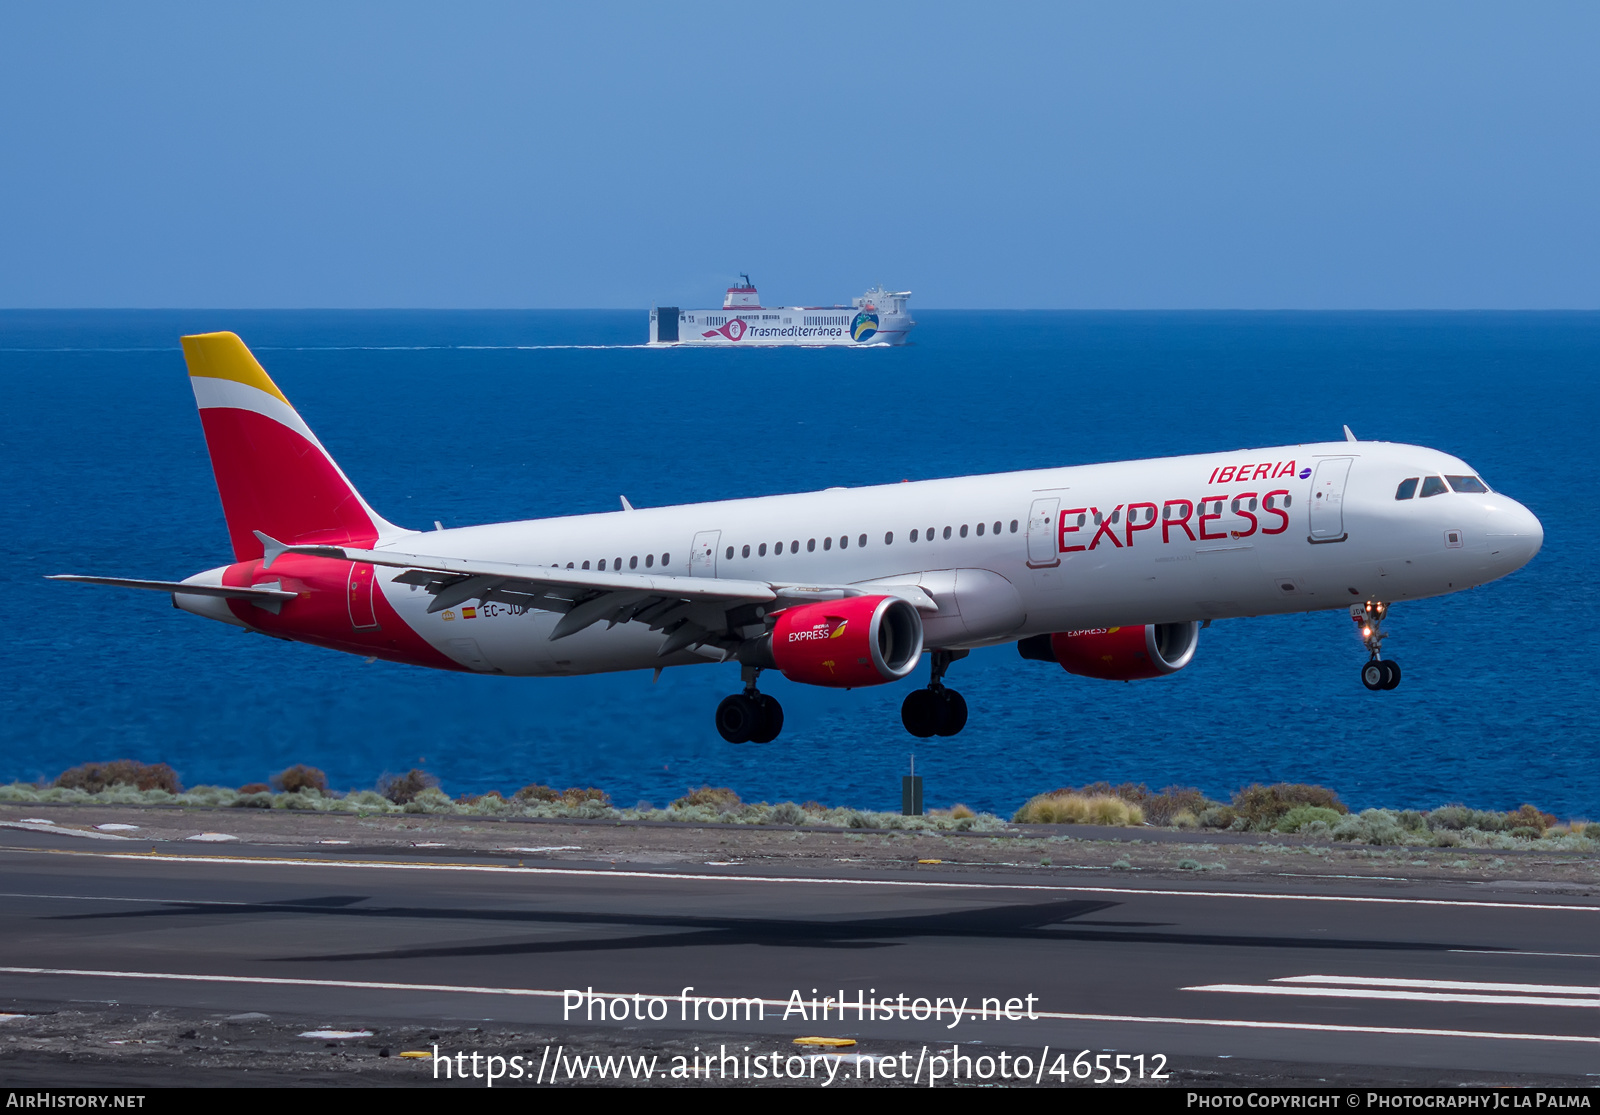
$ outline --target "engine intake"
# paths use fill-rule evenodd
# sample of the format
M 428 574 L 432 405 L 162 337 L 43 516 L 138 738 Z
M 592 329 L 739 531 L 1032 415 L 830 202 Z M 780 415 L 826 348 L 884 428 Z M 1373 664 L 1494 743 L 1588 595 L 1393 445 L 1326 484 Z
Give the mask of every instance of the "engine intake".
M 920 615 L 908 601 L 896 596 L 861 596 L 835 601 L 792 607 L 779 613 L 770 636 L 770 653 L 774 664 L 789 680 L 836 688 L 852 688 L 886 683 L 904 678 L 915 668 L 923 648 L 923 628 Z
M 1025 658 L 1059 663 L 1068 673 L 1101 679 L 1130 681 L 1169 675 L 1189 665 L 1197 649 L 1199 622 L 1190 622 L 1103 628 L 1039 635 L 1018 641 L 1019 653 Z

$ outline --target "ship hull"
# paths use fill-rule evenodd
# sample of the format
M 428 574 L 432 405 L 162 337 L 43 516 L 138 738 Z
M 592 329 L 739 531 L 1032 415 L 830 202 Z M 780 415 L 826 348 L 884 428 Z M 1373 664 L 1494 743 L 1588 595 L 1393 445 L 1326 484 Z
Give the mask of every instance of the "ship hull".
M 791 307 L 741 309 L 687 310 L 665 307 L 651 312 L 649 345 L 658 346 L 747 347 L 879 347 L 905 344 L 913 322 L 908 314 L 879 313 L 851 308 L 813 308 Z

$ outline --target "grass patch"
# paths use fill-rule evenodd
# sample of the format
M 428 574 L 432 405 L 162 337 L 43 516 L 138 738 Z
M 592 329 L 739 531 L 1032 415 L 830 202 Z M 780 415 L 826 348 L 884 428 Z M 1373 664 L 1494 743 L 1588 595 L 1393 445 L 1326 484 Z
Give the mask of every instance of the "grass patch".
M 1093 824 L 1117 826 L 1135 826 L 1143 823 L 1144 815 L 1139 806 L 1112 794 L 1085 794 L 1075 790 L 1058 790 L 1050 793 L 1036 796 L 1023 806 L 1013 817 L 1014 823 L 1057 824 Z

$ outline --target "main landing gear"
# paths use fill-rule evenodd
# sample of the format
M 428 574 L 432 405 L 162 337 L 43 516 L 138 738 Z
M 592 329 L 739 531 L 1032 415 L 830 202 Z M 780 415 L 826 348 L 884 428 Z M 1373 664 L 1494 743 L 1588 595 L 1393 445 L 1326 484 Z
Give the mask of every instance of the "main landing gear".
M 931 654 L 931 675 L 929 687 L 912 691 L 905 699 L 902 706 L 902 721 L 907 730 L 915 737 L 953 736 L 959 733 L 967 722 L 968 712 L 966 702 L 958 692 L 945 688 L 941 679 L 953 661 L 967 656 L 969 651 L 933 650 Z
M 756 684 L 761 668 L 746 665 L 742 667 L 741 675 L 745 685 L 744 692 L 727 697 L 720 704 L 716 713 L 716 725 L 719 732 L 727 742 L 736 744 L 748 742 L 763 743 L 772 742 L 781 732 L 785 718 L 780 703 L 772 696 L 758 692 Z
M 1361 669 L 1362 684 L 1371 691 L 1392 690 L 1398 686 L 1402 677 L 1400 665 L 1396 661 L 1380 659 L 1381 643 L 1387 636 L 1380 628 L 1389 606 L 1382 602 L 1369 602 L 1364 605 L 1351 607 L 1352 620 L 1358 625 L 1363 642 L 1369 653 L 1369 660 Z

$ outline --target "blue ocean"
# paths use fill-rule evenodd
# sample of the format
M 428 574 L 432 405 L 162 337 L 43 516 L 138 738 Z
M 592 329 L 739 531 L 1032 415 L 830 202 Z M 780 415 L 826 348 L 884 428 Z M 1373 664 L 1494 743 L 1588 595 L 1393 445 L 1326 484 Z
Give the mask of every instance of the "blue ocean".
M 1527 800 L 1564 817 L 1600 817 L 1600 698 L 1590 637 L 1600 629 L 1600 560 L 1581 493 L 1600 472 L 1600 314 L 1112 313 L 921 311 L 913 345 L 878 350 L 646 350 L 644 312 L 76 312 L 0 312 L 0 474 L 5 478 L 0 651 L 0 780 L 49 778 L 84 760 L 126 757 L 172 763 L 187 784 L 255 782 L 295 762 L 323 767 L 337 788 L 371 788 L 383 774 L 422 765 L 455 794 L 541 783 L 604 787 L 619 804 L 663 803 L 702 783 L 731 786 L 747 800 L 795 800 L 894 809 L 913 748 L 928 803 L 1010 812 L 1037 791 L 1098 780 L 1195 785 L 1220 798 L 1249 782 L 1308 781 L 1334 787 L 1351 806 L 1512 808 Z M 175 611 L 165 595 L 45 581 L 54 572 L 177 579 L 231 558 L 177 337 L 222 328 L 240 333 L 367 498 L 387 518 L 416 528 L 614 510 L 621 494 L 640 506 L 1337 438 L 1346 423 L 1362 438 L 1425 444 L 1457 454 L 1543 519 L 1546 547 L 1525 570 L 1480 589 L 1394 608 L 1386 651 L 1406 668 L 1398 691 L 1370 694 L 1358 681 L 1361 646 L 1344 612 L 1217 622 L 1203 632 L 1195 664 L 1172 678 L 1131 684 L 1089 682 L 1003 647 L 976 652 L 949 675 L 972 709 L 968 729 L 955 739 L 915 741 L 899 725 L 898 706 L 910 684 L 833 693 L 762 678 L 788 712 L 785 733 L 774 745 L 728 746 L 713 729 L 712 710 L 739 682 L 732 664 L 570 679 L 520 679 L 435 673 L 268 639 Z

